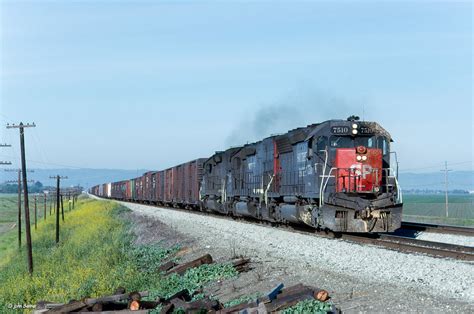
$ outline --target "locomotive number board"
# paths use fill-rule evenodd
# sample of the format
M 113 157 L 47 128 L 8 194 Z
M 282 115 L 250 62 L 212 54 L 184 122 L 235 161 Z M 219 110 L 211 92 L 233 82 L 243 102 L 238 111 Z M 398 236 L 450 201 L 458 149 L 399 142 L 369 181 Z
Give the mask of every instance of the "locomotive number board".
M 369 127 L 364 126 L 360 126 L 359 129 L 359 133 L 362 134 L 372 134 L 374 133 L 372 129 Z
M 331 132 L 332 134 L 341 135 L 346 135 L 351 134 L 351 130 L 353 130 L 348 126 L 332 126 L 331 128 Z M 365 135 L 369 135 L 374 134 L 372 128 L 366 126 L 360 125 L 359 124 L 358 130 L 358 134 Z
M 336 134 L 349 134 L 350 132 L 350 128 L 347 126 L 332 126 L 331 129 L 331 133 Z

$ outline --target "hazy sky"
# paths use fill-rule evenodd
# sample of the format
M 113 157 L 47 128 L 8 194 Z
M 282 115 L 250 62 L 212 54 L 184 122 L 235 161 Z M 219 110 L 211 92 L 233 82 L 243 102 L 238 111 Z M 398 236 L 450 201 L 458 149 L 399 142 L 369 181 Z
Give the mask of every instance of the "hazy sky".
M 26 132 L 29 167 L 56 167 L 60 165 L 97 168 L 160 169 L 195 158 L 209 156 L 215 151 L 314 122 L 356 114 L 380 123 L 393 135 L 402 171 L 437 171 L 445 159 L 457 170 L 473 169 L 472 48 L 472 3 L 415 1 L 411 2 L 243 2 L 225 3 L 211 2 L 158 2 L 116 1 L 34 2 L 2 1 L 1 6 L 1 73 L 0 122 L 35 122 L 37 127 Z M 0 148 L 0 160 L 11 160 L 18 166 L 18 131 L 1 128 L 0 141 L 13 143 L 14 148 Z

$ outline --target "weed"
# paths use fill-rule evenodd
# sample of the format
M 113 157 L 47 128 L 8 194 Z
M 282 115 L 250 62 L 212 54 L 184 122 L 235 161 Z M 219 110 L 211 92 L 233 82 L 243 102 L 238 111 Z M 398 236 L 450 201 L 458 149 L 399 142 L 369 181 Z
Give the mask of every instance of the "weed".
M 330 303 L 322 302 L 312 299 L 314 300 L 305 300 L 298 303 L 294 306 L 289 308 L 282 311 L 282 314 L 295 314 L 318 313 L 326 313 L 330 312 L 332 307 Z

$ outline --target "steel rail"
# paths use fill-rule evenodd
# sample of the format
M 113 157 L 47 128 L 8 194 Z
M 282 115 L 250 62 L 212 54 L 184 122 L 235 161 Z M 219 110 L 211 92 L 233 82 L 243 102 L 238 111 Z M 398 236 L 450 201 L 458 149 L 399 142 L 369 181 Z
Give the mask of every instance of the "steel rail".
M 410 222 L 402 222 L 401 229 L 416 230 L 414 231 L 426 232 L 446 234 L 460 235 L 467 236 L 474 236 L 474 228 L 448 225 L 442 225 L 422 223 Z
M 445 257 L 468 261 L 474 261 L 474 247 L 465 246 L 438 242 L 428 241 L 386 234 L 375 234 L 371 236 L 350 234 L 342 234 L 341 238 L 352 242 L 370 244 L 404 252 L 420 253 L 436 257 Z

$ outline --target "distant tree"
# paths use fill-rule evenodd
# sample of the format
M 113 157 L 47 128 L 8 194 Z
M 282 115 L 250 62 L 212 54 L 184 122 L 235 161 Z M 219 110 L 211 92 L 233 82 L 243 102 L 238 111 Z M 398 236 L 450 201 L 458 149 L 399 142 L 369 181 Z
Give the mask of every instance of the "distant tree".
M 17 193 L 18 189 L 18 185 L 16 184 L 5 184 L 5 183 L 0 185 L 0 193 Z
M 16 184 L 12 184 L 2 183 L 4 184 L 0 184 L 0 193 L 17 193 L 18 191 L 18 185 Z M 43 185 L 40 181 L 37 181 L 33 184 L 28 186 L 28 192 L 31 193 L 42 193 L 45 189 L 49 188 L 44 186 Z

